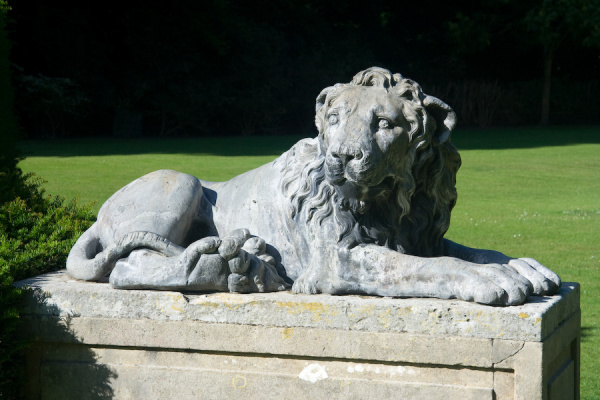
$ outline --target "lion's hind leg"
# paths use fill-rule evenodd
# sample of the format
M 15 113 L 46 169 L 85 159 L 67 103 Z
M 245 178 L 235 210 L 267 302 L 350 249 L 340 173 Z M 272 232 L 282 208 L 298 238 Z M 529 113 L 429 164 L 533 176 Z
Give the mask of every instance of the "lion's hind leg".
M 240 229 L 230 233 L 222 239 L 215 237 L 206 237 L 191 244 L 185 249 L 175 245 L 169 246 L 167 240 L 161 241 L 171 253 L 149 248 L 139 241 L 134 243 L 140 247 L 131 252 L 128 257 L 118 261 L 110 277 L 110 282 L 113 287 L 123 289 L 191 290 L 198 291 L 229 291 L 245 293 L 285 290 L 290 286 L 277 274 L 272 257 L 265 253 L 265 243 L 262 239 L 250 236 L 248 230 Z
M 131 252 L 127 258 L 119 260 L 110 276 L 110 282 L 113 287 L 121 289 L 140 289 L 220 291 L 227 290 L 227 281 L 228 271 L 227 264 L 218 254 L 214 254 L 221 242 L 217 237 L 206 237 L 193 243 L 185 249 L 174 245 L 172 248 L 181 250 L 169 253 L 141 247 Z

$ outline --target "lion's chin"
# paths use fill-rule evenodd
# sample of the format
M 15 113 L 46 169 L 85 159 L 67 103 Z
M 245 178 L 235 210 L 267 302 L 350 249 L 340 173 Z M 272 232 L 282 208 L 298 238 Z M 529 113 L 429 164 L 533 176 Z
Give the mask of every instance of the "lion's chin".
M 344 180 L 333 185 L 338 196 L 340 209 L 344 211 L 349 211 L 356 215 L 359 214 L 364 214 L 370 209 L 374 199 L 381 199 L 385 200 L 393 190 L 396 181 L 391 177 L 386 177 L 377 184 L 369 186 L 346 180 Z

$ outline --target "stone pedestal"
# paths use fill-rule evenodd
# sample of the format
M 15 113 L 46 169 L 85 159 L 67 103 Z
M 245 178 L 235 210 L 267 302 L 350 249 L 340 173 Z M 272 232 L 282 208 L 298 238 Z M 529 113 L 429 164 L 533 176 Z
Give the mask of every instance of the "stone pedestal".
M 17 283 L 34 288 L 24 316 L 25 329 L 35 333 L 36 340 L 28 355 L 28 398 L 55 399 L 115 398 L 122 399 L 449 399 L 497 400 L 574 399 L 579 398 L 579 349 L 580 327 L 579 287 L 577 283 L 564 283 L 558 296 L 533 298 L 523 306 L 500 308 L 459 301 L 428 299 L 396 299 L 355 296 L 297 295 L 287 292 L 267 294 L 196 294 L 171 292 L 114 290 L 106 283 L 91 283 L 72 280 L 64 271 L 40 276 Z

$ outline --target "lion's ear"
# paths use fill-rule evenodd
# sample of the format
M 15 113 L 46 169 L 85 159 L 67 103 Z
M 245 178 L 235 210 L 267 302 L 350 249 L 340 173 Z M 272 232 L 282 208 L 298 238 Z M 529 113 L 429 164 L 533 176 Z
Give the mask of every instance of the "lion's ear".
M 332 91 L 335 87 L 328 87 L 323 89 L 317 97 L 315 111 L 316 111 L 315 120 L 315 124 L 317 128 L 319 133 L 321 133 L 323 125 L 324 117 L 324 105 L 325 105 L 328 93 Z
M 446 103 L 435 97 L 427 95 L 423 100 L 423 104 L 428 112 L 435 120 L 437 127 L 434 136 L 439 144 L 446 142 L 450 137 L 452 131 L 456 124 L 456 114 Z
M 316 103 L 316 107 L 315 111 L 318 113 L 321 109 L 325 103 L 328 93 L 332 91 L 335 88 L 332 86 L 333 87 L 328 87 L 322 90 L 318 96 L 317 95 Z

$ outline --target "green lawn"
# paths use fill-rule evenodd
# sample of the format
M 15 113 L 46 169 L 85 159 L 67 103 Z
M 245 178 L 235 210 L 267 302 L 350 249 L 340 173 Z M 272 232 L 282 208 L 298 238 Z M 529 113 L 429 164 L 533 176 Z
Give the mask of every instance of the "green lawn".
M 66 198 L 78 197 L 81 203 L 97 202 L 95 206 L 96 212 L 105 200 L 122 186 L 143 175 L 158 169 L 171 169 L 191 174 L 202 179 L 216 181 L 226 180 L 241 173 L 269 162 L 288 149 L 300 138 L 296 137 L 262 137 L 258 138 L 242 137 L 221 139 L 212 138 L 167 140 L 155 139 L 133 140 L 100 139 L 78 140 L 28 141 L 22 143 L 20 147 L 27 157 L 20 165 L 25 172 L 31 171 L 44 178 L 47 182 L 44 186 L 49 194 L 59 194 Z
M 456 132 L 453 140 L 461 152 L 463 164 L 458 176 L 459 199 L 447 237 L 465 245 L 500 250 L 510 255 L 534 257 L 557 272 L 566 281 L 578 281 L 581 285 L 582 301 L 581 391 L 583 399 L 596 399 L 600 390 L 600 380 L 597 375 L 600 366 L 600 127 L 462 131 Z M 180 170 L 208 180 L 223 180 L 270 161 L 296 141 L 298 137 L 245 137 L 217 139 L 127 140 L 103 139 L 22 142 L 21 149 L 29 155 L 20 165 L 27 172 L 31 170 L 48 181 L 45 186 L 48 192 L 69 198 L 77 196 L 85 203 L 97 200 L 96 209 L 115 191 L 132 180 L 153 170 L 166 168 Z

